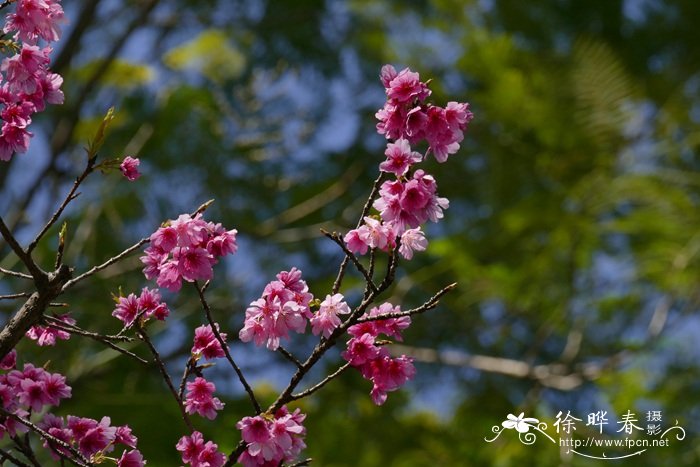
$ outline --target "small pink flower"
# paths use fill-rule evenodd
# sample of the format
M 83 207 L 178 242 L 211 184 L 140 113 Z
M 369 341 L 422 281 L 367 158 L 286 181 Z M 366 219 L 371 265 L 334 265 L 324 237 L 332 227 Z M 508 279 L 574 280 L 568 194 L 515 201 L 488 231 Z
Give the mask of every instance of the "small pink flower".
M 14 153 L 25 153 L 29 147 L 30 139 L 33 135 L 32 133 L 23 128 L 13 125 L 10 123 L 3 123 L 0 135 L 0 160 L 9 161 Z
M 134 450 L 128 451 L 124 450 L 121 457 L 117 460 L 117 467 L 143 467 L 146 463 L 143 458 L 142 454 L 138 450 Z
M 139 312 L 139 300 L 133 292 L 126 297 L 119 297 L 117 305 L 115 309 L 112 313 L 113 316 L 121 320 L 125 326 L 131 325 Z
M 401 103 L 407 102 L 415 98 L 419 100 L 423 100 L 429 96 L 431 92 L 427 87 L 426 84 L 421 82 L 418 73 L 412 72 L 407 68 L 400 72 L 389 82 L 386 90 L 387 96 L 391 99 Z
M 137 440 L 136 436 L 133 435 L 131 428 L 127 425 L 116 427 L 115 438 L 114 443 L 118 443 L 132 448 L 136 448 Z
M 312 331 L 315 336 L 322 332 L 324 337 L 328 338 L 331 334 L 341 323 L 341 321 L 337 314 L 349 314 L 351 311 L 342 294 L 336 294 L 332 296 L 328 294 L 324 300 L 320 305 L 318 312 L 311 318 L 310 322 L 312 326 Z
M 208 280 L 212 278 L 213 272 L 212 266 L 214 259 L 212 255 L 205 249 L 200 247 L 192 248 L 183 248 L 174 249 L 174 259 L 178 264 L 179 272 L 182 278 L 189 282 L 197 280 Z
M 404 258 L 408 260 L 412 259 L 414 251 L 423 251 L 427 248 L 428 242 L 419 226 L 418 228 L 406 230 L 401 237 L 401 243 L 399 247 L 399 252 Z
M 412 151 L 408 141 L 402 138 L 396 141 L 396 143 L 389 143 L 385 152 L 387 160 L 379 165 L 381 171 L 392 173 L 399 177 L 405 174 L 413 164 L 420 162 L 423 159 L 420 153 Z
M 375 346 L 375 336 L 368 333 L 349 340 L 347 350 L 342 354 L 343 358 L 353 366 L 359 366 L 376 358 L 379 354 L 379 348 Z
M 0 369 L 7 370 L 13 369 L 16 365 L 17 353 L 15 349 L 12 349 L 0 362 Z
M 140 165 L 140 161 L 138 158 L 134 158 L 130 156 L 126 156 L 123 160 L 120 166 L 120 169 L 123 175 L 130 181 L 134 181 L 139 178 L 141 174 L 138 170 L 138 166 Z
M 224 357 L 225 353 L 221 346 L 212 329 L 211 325 L 203 325 L 195 329 L 194 336 L 194 343 L 190 353 L 193 355 L 200 355 L 207 359 L 220 358 Z M 226 333 L 220 333 L 221 338 L 225 341 L 226 337 Z

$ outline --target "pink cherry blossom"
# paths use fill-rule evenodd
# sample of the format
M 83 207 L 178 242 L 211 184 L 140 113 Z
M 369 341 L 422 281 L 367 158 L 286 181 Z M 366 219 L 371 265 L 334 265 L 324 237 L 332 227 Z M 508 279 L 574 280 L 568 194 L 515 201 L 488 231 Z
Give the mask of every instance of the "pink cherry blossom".
M 30 139 L 33 135 L 32 133 L 23 128 L 13 125 L 10 123 L 3 123 L 0 135 L 0 160 L 9 161 L 14 153 L 25 153 L 29 147 Z
M 414 251 L 423 251 L 427 248 L 428 242 L 419 226 L 418 228 L 406 230 L 401 237 L 401 243 L 399 247 L 399 252 L 405 259 L 410 260 L 412 259 Z
M 134 181 L 139 178 L 142 174 L 137 170 L 140 164 L 140 160 L 138 158 L 134 158 L 130 156 L 126 156 L 120 165 L 120 169 L 125 178 L 130 181 Z
M 369 380 L 374 384 L 370 394 L 374 403 L 381 406 L 386 400 L 388 392 L 396 390 L 415 376 L 415 369 L 410 358 L 405 356 L 394 358 L 390 356 L 386 348 L 376 346 L 376 337 L 382 334 L 401 340 L 401 332 L 409 326 L 411 322 L 409 315 L 395 318 L 378 319 L 359 323 L 348 328 L 348 332 L 352 337 L 347 343 L 347 349 L 342 353 L 342 357 L 361 372 L 364 378 Z M 392 313 L 401 313 L 400 307 L 385 303 L 377 307 L 375 307 L 363 316 L 363 318 L 375 318 Z
M 423 100 L 428 97 L 431 93 L 426 84 L 421 82 L 418 73 L 412 72 L 407 68 L 397 74 L 388 84 L 386 92 L 389 99 L 402 103 L 410 101 L 414 99 Z
M 125 326 L 131 325 L 135 319 L 139 311 L 139 301 L 137 296 L 133 293 L 125 297 L 119 297 L 117 305 L 115 309 L 112 313 L 113 316 L 121 320 Z
M 404 175 L 412 165 L 421 161 L 423 156 L 420 153 L 412 151 L 410 146 L 408 140 L 401 138 L 394 143 L 389 143 L 385 152 L 387 160 L 379 165 L 381 171 L 393 173 L 398 177 Z
M 15 12 L 7 15 L 7 21 L 4 28 L 4 33 L 16 32 L 15 38 L 29 44 L 36 44 L 37 40 L 41 38 L 49 42 L 57 41 L 60 37 L 61 32 L 59 26 L 64 20 L 64 13 L 58 1 L 52 0 L 18 0 Z
M 310 322 L 312 326 L 312 331 L 315 336 L 321 333 L 324 337 L 328 338 L 331 334 L 342 322 L 337 314 L 349 314 L 351 311 L 342 294 L 337 293 L 332 296 L 328 294 L 320 306 L 316 314 L 311 318 Z
M 121 456 L 117 462 L 117 467 L 143 467 L 145 464 L 142 454 L 137 450 L 129 450 L 131 451 L 124 450 Z
M 49 55 L 52 50 L 50 47 L 41 48 L 37 46 L 25 43 L 18 54 L 12 56 L 4 59 L 0 65 L 0 71 L 5 72 L 10 92 L 31 94 L 35 92 L 38 87 L 41 87 L 40 80 L 47 72 L 47 66 L 49 62 Z
M 394 247 L 396 235 L 394 231 L 394 227 L 392 223 L 384 223 L 371 217 L 364 217 L 364 224 L 346 234 L 344 239 L 349 250 L 355 253 L 365 254 L 369 248 L 379 248 L 385 250 Z
M 13 369 L 16 365 L 17 355 L 17 351 L 13 348 L 0 362 L 0 369 L 7 370 Z

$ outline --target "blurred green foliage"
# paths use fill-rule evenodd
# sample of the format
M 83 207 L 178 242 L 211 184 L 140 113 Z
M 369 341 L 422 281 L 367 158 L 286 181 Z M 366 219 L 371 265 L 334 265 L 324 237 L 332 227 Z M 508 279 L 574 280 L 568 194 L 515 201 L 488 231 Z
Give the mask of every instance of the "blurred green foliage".
M 528 447 L 506 432 L 493 444 L 483 441 L 508 413 L 531 415 L 551 424 L 560 409 L 584 419 L 576 435 L 595 433 L 584 426 L 587 413 L 607 409 L 613 433 L 622 413 L 663 410 L 665 427 L 678 421 L 688 436 L 616 465 L 699 465 L 700 406 L 698 288 L 700 273 L 700 175 L 698 171 L 700 62 L 700 3 L 692 1 L 634 0 L 561 1 L 475 0 L 220 1 L 188 2 L 112 2 L 64 0 L 72 22 L 57 64 L 65 79 L 66 103 L 42 122 L 50 161 L 34 198 L 56 200 L 85 161 L 84 146 L 110 105 L 118 108 L 103 156 L 139 155 L 145 175 L 134 185 L 113 174 L 98 175 L 85 188 L 69 218 L 67 261 L 82 270 L 113 255 L 166 220 L 215 197 L 207 217 L 239 230 L 242 241 L 239 255 L 221 266 L 210 291 L 213 310 L 231 337 L 240 329 L 245 306 L 277 271 L 298 265 L 316 294 L 327 294 L 342 255 L 317 230 L 346 230 L 355 223 L 383 153 L 383 139 L 374 133 L 374 113 L 385 100 L 377 75 L 382 63 L 409 66 L 432 80 L 435 101 L 469 101 L 476 116 L 460 152 L 443 165 L 426 164 L 451 204 L 443 224 L 429 227 L 430 249 L 405 265 L 387 299 L 408 309 L 455 280 L 460 286 L 435 311 L 417 318 L 405 341 L 410 346 L 436 350 L 418 366 L 419 376 L 408 392 L 392 393 L 385 407 L 372 406 L 367 383 L 351 371 L 306 402 L 309 454 L 321 466 L 597 465 L 596 461 L 571 456 L 542 440 Z M 134 428 L 150 466 L 177 465 L 174 443 L 185 431 L 155 372 L 139 367 L 87 340 L 41 350 L 23 342 L 21 354 L 69 373 L 75 397 L 60 411 L 96 417 L 107 415 Z M 110 292 L 136 290 L 145 284 L 135 257 L 65 297 L 71 312 L 85 328 L 115 331 Z M 190 329 L 202 322 L 196 294 L 187 289 L 168 299 L 175 314 L 168 325 L 154 330 L 174 369 L 191 346 Z M 250 410 L 231 372 L 217 366 L 217 386 L 227 395 L 227 408 L 217 422 L 198 421 L 198 427 L 227 450 L 239 441 L 233 424 Z M 47 209 L 45 201 L 21 202 L 35 174 L 19 161 L 2 170 L 6 208 L 28 232 Z M 290 370 L 271 355 L 234 343 L 234 353 L 270 399 Z M 56 245 L 46 242 L 35 254 L 48 264 Z M 291 347 L 301 355 L 308 352 L 310 342 L 301 338 Z M 30 174 L 20 188 L 9 188 L 21 169 Z M 343 292 L 350 295 L 360 282 L 351 275 Z M 9 289 L 22 285 L 3 277 Z M 13 268 L 9 255 L 0 264 Z

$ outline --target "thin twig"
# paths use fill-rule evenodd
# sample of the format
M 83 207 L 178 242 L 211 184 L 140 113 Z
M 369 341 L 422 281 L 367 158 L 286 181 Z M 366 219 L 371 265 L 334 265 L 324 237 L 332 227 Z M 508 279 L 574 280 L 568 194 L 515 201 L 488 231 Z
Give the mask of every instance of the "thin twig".
M 92 268 L 84 273 L 66 282 L 62 288 L 61 292 L 64 292 L 77 283 L 108 267 L 137 250 L 142 246 L 151 240 L 148 238 L 143 238 L 120 253 L 101 264 Z
M 194 361 L 194 357 L 190 356 L 185 367 L 181 381 L 179 387 L 178 395 L 181 400 L 183 399 L 186 386 L 186 381 L 188 377 L 191 373 L 195 363 Z
M 261 414 L 262 410 L 251 387 L 244 376 L 241 370 L 235 362 L 225 341 L 223 340 L 214 320 L 213 320 L 210 307 L 204 296 L 203 290 L 195 280 L 194 285 L 197 291 L 207 319 L 216 338 L 224 352 L 228 361 L 236 373 L 240 381 L 248 395 L 251 402 L 257 414 Z
M 113 343 L 111 340 L 126 341 L 131 341 L 131 338 L 123 336 L 108 336 L 84 330 L 80 328 L 55 320 L 48 325 L 49 327 L 73 334 L 89 338 L 99 342 L 111 348 L 116 351 L 132 358 L 145 365 L 149 365 L 149 362 L 130 351 L 119 346 Z
M 277 351 L 281 354 L 288 360 L 294 364 L 297 368 L 302 368 L 302 363 L 290 352 L 280 345 L 277 349 Z
M 14 465 L 18 466 L 19 467 L 29 467 L 29 465 L 21 461 L 12 455 L 8 452 L 2 449 L 0 449 L 0 455 L 1 457 L 0 462 L 5 461 L 3 460 L 8 460 L 14 463 Z
M 34 467 L 41 467 L 33 451 L 29 442 L 29 433 L 26 433 L 24 439 L 23 439 L 17 434 L 11 437 L 11 438 L 15 445 L 17 450 L 20 451 L 31 464 Z
M 315 385 L 301 392 L 290 396 L 291 400 L 297 400 L 308 396 L 319 390 L 333 379 L 337 377 L 350 367 L 350 363 L 348 362 L 343 365 L 337 370 L 333 373 L 329 375 L 321 381 Z
M 27 247 L 27 252 L 31 253 L 38 244 L 41 239 L 46 233 L 58 220 L 63 212 L 70 202 L 79 196 L 77 190 L 82 183 L 93 170 L 96 160 L 95 158 L 88 158 L 86 166 L 82 173 L 75 179 L 73 186 L 60 205 L 37 235 Z
M 289 467 L 301 467 L 310 465 L 313 459 L 312 458 L 309 458 L 302 460 L 288 466 Z
M 25 279 L 33 279 L 31 275 L 23 273 L 10 270 L 0 267 L 0 272 L 1 272 L 6 275 L 17 277 Z
M 8 300 L 22 298 L 27 298 L 31 296 L 31 293 L 25 292 L 21 293 L 3 295 L 0 295 L 0 300 Z
M 176 390 L 161 358 L 157 350 L 154 346 L 148 335 L 139 322 L 137 332 L 143 341 L 148 347 L 154 358 L 154 360 L 158 367 L 170 391 L 175 399 L 178 406 L 181 412 L 183 420 L 191 432 L 195 431 L 189 416 L 186 411 L 183 403 Z
M 404 311 L 387 313 L 369 317 L 367 316 L 359 318 L 356 322 L 358 323 L 404 317 L 422 313 L 431 310 L 437 306 L 441 297 L 456 287 L 458 283 L 452 283 L 442 289 L 422 305 L 416 308 Z

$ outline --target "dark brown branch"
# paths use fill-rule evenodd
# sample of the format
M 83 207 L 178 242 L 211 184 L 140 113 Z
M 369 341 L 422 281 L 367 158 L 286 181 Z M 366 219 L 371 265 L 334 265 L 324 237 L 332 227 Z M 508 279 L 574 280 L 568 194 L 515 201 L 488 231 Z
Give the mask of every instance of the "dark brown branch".
M 101 343 L 109 347 L 118 352 L 137 360 L 140 364 L 148 365 L 149 362 L 130 351 L 115 344 L 111 341 L 131 341 L 131 338 L 124 336 L 112 336 L 104 335 L 84 330 L 76 326 L 68 324 L 49 316 L 45 316 L 44 319 L 49 321 L 49 327 L 73 334 L 89 338 Z
M 24 250 L 19 244 L 12 233 L 4 222 L 1 216 L 0 219 L 0 233 L 5 240 L 25 266 L 37 284 L 37 286 L 41 286 L 47 282 L 47 274 L 41 270 L 31 257 L 30 253 Z
M 49 305 L 60 293 L 65 283 L 69 281 L 72 274 L 72 270 L 64 264 L 56 271 L 46 275 L 46 282 L 35 282 L 37 289 L 27 300 L 20 309 L 3 328 L 0 332 L 0 358 L 2 358 L 13 349 L 31 327 L 40 321 L 44 312 Z
M 292 354 L 284 348 L 281 346 L 277 348 L 278 352 L 291 362 L 298 368 L 302 368 L 302 365 L 300 361 Z
M 195 431 L 191 421 L 187 413 L 182 400 L 179 396 L 166 369 L 164 364 L 157 350 L 154 346 L 148 335 L 142 326 L 138 324 L 137 332 L 141 339 L 148 347 L 161 374 L 176 402 L 181 412 L 183 420 L 191 432 Z
M 224 352 L 228 361 L 236 373 L 240 381 L 248 395 L 251 402 L 257 414 L 261 414 L 262 410 L 258 402 L 252 389 L 243 374 L 241 370 L 234 360 L 225 341 L 223 340 L 214 320 L 213 320 L 210 307 L 204 296 L 204 292 L 197 282 L 193 282 L 197 291 L 207 319 L 216 338 Z

